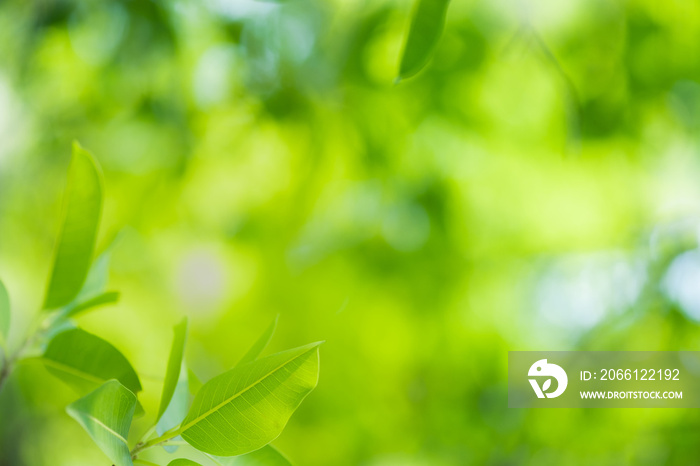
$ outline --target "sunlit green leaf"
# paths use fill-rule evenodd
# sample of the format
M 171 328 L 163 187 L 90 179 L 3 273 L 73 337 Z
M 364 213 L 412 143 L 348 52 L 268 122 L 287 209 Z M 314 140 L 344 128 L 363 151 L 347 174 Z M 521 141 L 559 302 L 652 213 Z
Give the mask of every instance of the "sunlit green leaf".
M 195 462 L 191 460 L 182 458 L 180 459 L 176 459 L 167 464 L 169 465 L 167 466 L 201 466 L 200 463 Z
M 188 372 L 184 361 L 180 371 L 180 376 L 175 388 L 172 398 L 167 408 L 160 418 L 157 422 L 156 429 L 158 435 L 162 435 L 180 424 L 186 415 L 188 410 L 190 397 L 188 381 Z M 178 445 L 164 445 L 163 448 L 168 452 L 173 453 L 178 449 Z M 179 435 L 172 440 L 182 440 Z
M 101 306 L 118 302 L 120 295 L 120 293 L 116 291 L 110 291 L 95 296 L 82 302 L 76 304 L 70 307 L 66 310 L 65 317 L 74 317 Z
M 68 414 L 80 423 L 94 441 L 116 466 L 131 466 L 132 462 L 127 440 L 137 399 L 134 394 L 116 380 L 111 380 L 106 382 L 94 391 L 73 403 L 67 407 Z
M 0 347 L 4 346 L 8 338 L 10 325 L 11 314 L 9 296 L 5 287 L 2 281 L 0 281 Z
M 180 424 L 186 415 L 189 403 L 189 394 L 187 369 L 183 361 L 184 349 L 187 330 L 187 320 L 183 318 L 183 321 L 174 327 L 174 336 L 169 358 L 157 420 L 156 431 L 160 435 Z M 162 446 L 167 451 L 171 453 L 177 450 L 177 446 L 173 445 Z M 176 436 L 175 440 L 181 438 Z
M 292 414 L 303 400 L 317 384 L 319 364 L 318 342 L 309 345 L 275 354 L 235 368 L 207 382 L 196 396 L 180 430 L 183 438 L 197 449 L 217 456 L 235 456 L 257 450 L 276 438 L 281 432 Z
M 276 329 L 279 318 L 278 314 L 270 325 L 241 359 L 238 364 L 239 366 L 257 359 L 262 352 L 269 343 Z
M 93 389 L 107 380 L 116 379 L 134 393 L 140 392 L 141 386 L 137 375 L 128 361 L 116 348 L 106 341 L 81 329 L 77 328 L 56 335 L 49 344 L 43 356 L 42 361 L 49 371 L 80 392 L 86 392 Z
M 94 297 L 104 292 L 108 282 L 111 257 L 111 252 L 112 244 L 95 259 L 91 266 L 85 281 L 75 301 L 84 301 Z
M 97 236 L 102 204 L 102 180 L 100 170 L 92 156 L 74 142 L 72 159 L 69 170 L 63 205 L 62 221 L 55 251 L 53 265 L 43 308 L 51 309 L 63 306 L 71 302 L 79 293 L 87 276 L 92 259 Z
M 77 325 L 74 321 L 66 319 L 61 319 L 51 325 L 51 327 L 46 330 L 45 336 L 45 340 L 46 344 L 41 348 L 41 352 L 45 352 L 46 348 L 47 348 L 49 343 L 58 335 L 69 330 L 76 329 Z
M 221 466 L 292 466 L 292 463 L 274 447 L 271 445 L 266 445 L 260 449 L 244 455 L 232 457 L 214 457 L 214 460 Z
M 404 47 L 400 65 L 399 78 L 404 79 L 415 75 L 428 63 L 438 43 L 444 27 L 445 18 L 449 0 L 416 0 L 407 36 Z
M 178 384 L 184 352 L 185 343 L 187 331 L 187 320 L 186 318 L 174 327 L 174 336 L 171 348 L 162 392 L 160 405 L 156 419 L 159 420 L 169 405 Z

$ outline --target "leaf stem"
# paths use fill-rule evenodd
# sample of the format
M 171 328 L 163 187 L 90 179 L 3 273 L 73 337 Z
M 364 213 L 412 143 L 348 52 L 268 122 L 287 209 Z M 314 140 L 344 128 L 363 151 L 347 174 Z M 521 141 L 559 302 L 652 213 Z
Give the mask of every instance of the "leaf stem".
M 189 445 L 186 441 L 182 440 L 168 440 L 170 441 L 166 441 L 161 444 L 163 446 L 184 446 Z
M 161 436 L 153 439 L 144 443 L 140 442 L 130 451 L 133 458 L 140 452 L 144 450 L 152 448 L 156 446 L 164 444 L 181 434 L 180 426 L 176 426 L 176 427 L 166 432 Z
M 138 443 L 138 444 L 142 444 L 143 443 L 152 435 L 156 428 L 156 424 L 153 425 L 153 426 L 148 429 L 140 439 Z

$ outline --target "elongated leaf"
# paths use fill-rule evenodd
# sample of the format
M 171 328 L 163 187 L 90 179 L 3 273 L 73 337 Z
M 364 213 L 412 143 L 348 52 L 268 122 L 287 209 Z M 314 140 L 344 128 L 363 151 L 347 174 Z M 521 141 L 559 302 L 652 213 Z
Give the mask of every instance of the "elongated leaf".
M 94 391 L 73 403 L 67 407 L 68 414 L 80 423 L 94 441 L 116 466 L 132 466 L 132 462 L 127 440 L 137 399 L 134 394 L 116 380 L 111 380 L 106 382 Z
M 182 459 L 176 459 L 172 461 L 167 465 L 169 466 L 202 466 L 198 463 L 188 459 L 180 458 Z
M 180 376 L 171 400 L 165 411 L 157 422 L 156 428 L 156 432 L 161 435 L 179 425 L 186 416 L 189 404 L 189 395 L 188 372 L 184 361 L 180 371 Z M 178 445 L 164 445 L 163 447 L 168 453 L 173 453 L 178 450 Z M 183 440 L 178 435 L 172 440 Z
M 56 336 L 66 331 L 76 329 L 77 325 L 74 321 L 66 319 L 59 319 L 58 321 L 53 323 L 46 331 L 45 336 L 45 344 L 41 347 L 41 351 L 45 352 L 48 345 Z
M 109 247 L 98 256 L 92 263 L 85 281 L 75 301 L 81 302 L 94 297 L 104 292 L 106 288 L 109 276 L 109 269 L 111 258 L 111 250 L 114 244 L 113 242 Z
M 82 393 L 89 391 L 109 379 L 116 379 L 134 393 L 140 392 L 141 386 L 137 375 L 128 361 L 116 348 L 106 341 L 81 329 L 75 328 L 58 334 L 50 342 L 41 360 L 50 372 Z
M 438 43 L 444 27 L 445 18 L 449 0 L 416 0 L 410 25 L 404 48 L 400 66 L 399 78 L 404 79 L 415 75 L 428 63 Z
M 231 457 L 214 457 L 214 460 L 221 466 L 292 466 L 292 464 L 284 455 L 271 445 L 267 445 L 262 448 L 253 452 L 241 456 Z
M 169 357 L 163 388 L 160 405 L 156 419 L 159 420 L 169 405 L 178 384 L 184 352 L 185 343 L 187 331 L 187 320 L 186 318 L 174 327 L 174 336 Z
M 0 347 L 4 347 L 9 335 L 9 331 L 11 319 L 11 314 L 9 296 L 5 287 L 2 281 L 0 281 Z
M 209 454 L 221 456 L 235 456 L 257 450 L 276 438 L 281 432 L 292 414 L 303 400 L 317 384 L 319 364 L 318 342 L 309 345 L 275 354 L 235 368 L 208 381 L 197 394 L 180 430 L 183 438 L 194 447 Z
M 183 321 L 174 327 L 174 336 L 168 363 L 160 406 L 157 418 L 156 430 L 159 436 L 180 424 L 186 415 L 189 403 L 189 395 L 188 372 L 183 359 L 187 328 L 187 319 L 183 319 Z M 175 445 L 164 445 L 163 448 L 170 453 L 174 453 L 179 447 Z M 178 435 L 175 440 L 182 439 Z
M 104 305 L 116 303 L 119 299 L 120 293 L 116 291 L 110 291 L 95 296 L 82 302 L 76 304 L 68 308 L 65 313 L 64 317 L 74 317 Z
M 237 365 L 239 366 L 257 359 L 262 352 L 269 343 L 276 329 L 279 318 L 278 314 L 270 325 L 241 359 Z
M 93 157 L 78 144 L 74 143 L 63 207 L 63 216 L 47 292 L 44 304 L 44 309 L 51 309 L 63 306 L 71 302 L 80 292 L 89 270 L 93 255 L 101 212 L 103 191 L 101 173 Z

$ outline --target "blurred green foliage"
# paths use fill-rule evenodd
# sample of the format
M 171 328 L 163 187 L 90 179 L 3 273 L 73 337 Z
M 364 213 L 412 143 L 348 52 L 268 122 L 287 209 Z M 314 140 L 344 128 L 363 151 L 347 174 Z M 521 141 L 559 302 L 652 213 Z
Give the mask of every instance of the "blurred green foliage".
M 42 304 L 72 140 L 77 139 L 98 158 L 105 171 L 105 205 L 98 251 L 113 244 L 110 288 L 122 292 L 119 304 L 79 318 L 81 326 L 110 340 L 142 374 L 145 411 L 156 412 L 174 323 L 187 314 L 192 325 L 185 358 L 202 381 L 233 366 L 278 312 L 282 316 L 273 351 L 325 338 L 320 384 L 275 443 L 298 465 L 692 464 L 696 462 L 698 413 L 682 410 L 509 410 L 506 406 L 507 350 L 700 350 L 700 160 L 698 153 L 700 122 L 700 4 L 689 2 L 575 0 L 568 2 L 453 1 L 448 8 L 444 32 L 429 66 L 417 76 L 393 85 L 412 7 L 407 1 L 211 0 L 203 2 L 6 0 L 0 4 L 0 275 L 19 314 L 9 337 L 13 342 Z M 76 396 L 37 364 L 20 367 L 0 397 L 0 465 L 102 465 L 101 452 L 62 409 Z M 145 419 L 134 421 L 134 432 L 149 424 Z

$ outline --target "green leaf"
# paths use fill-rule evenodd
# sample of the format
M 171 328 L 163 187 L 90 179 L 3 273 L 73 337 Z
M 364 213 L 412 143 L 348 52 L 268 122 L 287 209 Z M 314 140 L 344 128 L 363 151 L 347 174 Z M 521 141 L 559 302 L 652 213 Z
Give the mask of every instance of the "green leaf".
M 109 291 L 95 296 L 82 302 L 78 303 L 67 308 L 64 317 L 74 317 L 84 313 L 87 311 L 92 310 L 100 306 L 116 303 L 119 299 L 120 293 L 116 291 Z
M 185 343 L 187 331 L 187 317 L 174 327 L 174 336 L 170 352 L 163 388 L 160 405 L 156 419 L 159 420 L 169 405 L 178 384 L 184 352 Z
M 156 431 L 160 436 L 179 425 L 187 414 L 189 403 L 190 393 L 189 395 L 188 373 L 184 361 L 180 372 L 180 376 L 170 403 L 165 411 L 157 422 Z M 164 445 L 163 447 L 167 452 L 172 453 L 178 449 L 178 445 Z M 172 440 L 183 440 L 178 435 Z
M 10 321 L 11 317 L 9 295 L 2 281 L 0 279 L 0 347 L 4 347 L 9 336 Z
M 174 336 L 172 344 L 162 393 L 160 406 L 157 417 L 156 432 L 160 435 L 180 424 L 187 412 L 189 401 L 189 393 L 187 369 L 183 361 L 184 349 L 187 331 L 187 318 L 174 327 Z M 162 446 L 167 452 L 172 453 L 177 450 L 177 445 Z
M 141 386 L 137 375 L 128 361 L 116 348 L 106 341 L 79 328 L 75 328 L 58 334 L 50 342 L 42 358 L 44 364 L 50 372 L 74 388 L 79 392 L 83 393 L 93 389 L 107 380 L 116 379 L 134 393 L 140 392 Z
M 86 279 L 75 301 L 84 301 L 104 292 L 109 278 L 109 270 L 111 258 L 111 250 L 115 243 L 111 243 L 94 261 L 91 266 Z
M 292 464 L 284 455 L 271 445 L 266 445 L 260 449 L 250 453 L 241 456 L 231 457 L 214 457 L 214 460 L 221 466 L 292 466 Z
M 200 464 L 191 460 L 182 458 L 180 459 L 176 459 L 167 464 L 169 465 L 167 466 L 201 466 Z
M 281 432 L 294 411 L 317 384 L 319 365 L 319 342 L 275 354 L 235 368 L 214 378 L 205 384 L 194 399 L 192 406 L 179 431 L 187 442 L 203 452 L 220 456 L 236 456 L 259 449 L 276 438 Z
M 450 0 L 416 0 L 412 17 L 403 51 L 400 67 L 399 80 L 411 77 L 418 73 L 429 61 L 438 43 L 444 27 L 446 13 Z
M 110 380 L 86 396 L 78 400 L 67 407 L 68 414 L 76 420 L 88 433 L 93 440 L 116 466 L 132 466 L 132 462 L 127 440 L 137 399 L 134 394 L 116 380 Z
M 241 359 L 238 363 L 237 366 L 256 360 L 269 343 L 276 329 L 279 318 L 278 314 L 270 325 Z
M 87 276 L 92 260 L 98 229 L 101 212 L 103 191 L 101 173 L 93 157 L 76 142 L 73 146 L 73 151 L 63 205 L 63 215 L 50 278 L 44 304 L 44 309 L 54 309 L 70 303 L 79 293 Z

